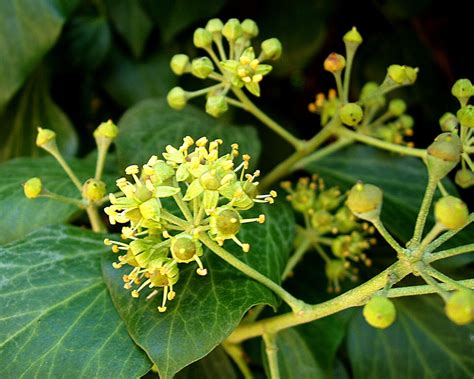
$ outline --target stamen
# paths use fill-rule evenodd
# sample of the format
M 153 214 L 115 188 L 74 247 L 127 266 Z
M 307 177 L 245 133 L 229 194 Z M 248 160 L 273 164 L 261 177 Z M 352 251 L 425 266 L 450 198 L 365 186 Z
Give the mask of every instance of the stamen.
M 234 242 L 241 247 L 244 252 L 247 253 L 250 249 L 250 245 L 247 243 L 242 243 L 235 235 L 231 237 Z

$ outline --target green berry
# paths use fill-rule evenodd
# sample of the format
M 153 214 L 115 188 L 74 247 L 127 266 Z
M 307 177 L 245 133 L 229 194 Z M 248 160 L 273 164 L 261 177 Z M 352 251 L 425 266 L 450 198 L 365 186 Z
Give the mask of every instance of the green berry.
M 205 49 L 210 47 L 212 42 L 212 34 L 207 30 L 203 28 L 199 28 L 195 30 L 193 37 L 193 42 L 196 47 Z
M 450 320 L 459 325 L 466 325 L 470 323 L 474 320 L 474 292 L 468 289 L 465 289 L 456 291 L 446 302 L 445 309 L 446 313 Z
M 406 102 L 401 99 L 394 99 L 389 102 L 388 109 L 388 111 L 394 116 L 401 116 L 406 110 Z
M 264 40 L 261 45 L 262 52 L 263 58 L 264 59 L 276 60 L 279 59 L 282 53 L 282 46 L 280 41 L 276 38 L 269 38 L 271 39 Z
M 357 183 L 349 192 L 346 204 L 349 209 L 357 216 L 363 219 L 370 220 L 379 217 L 383 200 L 383 194 L 381 189 L 374 185 L 369 184 Z
M 356 126 L 362 120 L 363 116 L 363 111 L 361 107 L 357 104 L 355 103 L 348 103 L 343 106 L 340 111 L 340 117 L 343 123 L 350 126 Z
M 429 174 L 436 180 L 440 180 L 448 174 L 460 161 L 462 149 L 462 144 L 460 139 L 456 134 L 447 132 L 439 135 L 427 149 L 427 163 Z
M 461 108 L 457 113 L 457 118 L 462 126 L 467 127 L 474 128 L 474 106 L 472 105 L 466 105 Z
M 170 62 L 170 65 L 172 72 L 179 76 L 189 71 L 189 57 L 185 54 L 177 54 L 172 57 L 172 58 Z
M 186 106 L 187 102 L 187 93 L 180 87 L 173 87 L 175 88 L 171 89 L 167 96 L 167 101 L 169 106 L 174 109 L 179 110 L 183 109 Z
M 376 328 L 384 329 L 392 325 L 396 318 L 396 310 L 394 304 L 388 298 L 381 296 L 373 296 L 369 301 L 363 308 L 363 315 L 368 324 Z
M 41 178 L 35 177 L 28 180 L 23 184 L 23 188 L 25 196 L 29 199 L 33 199 L 38 197 L 41 194 L 42 190 L 42 183 L 40 179 Z
M 211 60 L 207 57 L 203 57 L 199 58 L 193 59 L 191 69 L 191 73 L 195 76 L 201 79 L 204 79 L 208 77 L 214 70 L 214 66 Z
M 82 188 L 82 194 L 85 199 L 92 201 L 97 201 L 103 198 L 106 194 L 106 187 L 105 183 L 99 180 L 93 179 L 88 179 L 84 184 Z
M 206 105 L 205 107 L 206 113 L 207 113 L 216 118 L 220 116 L 228 110 L 228 105 L 226 100 L 224 96 L 220 95 L 218 96 L 209 96 L 206 101 Z
M 465 203 L 461 200 L 453 196 L 446 196 L 439 199 L 435 205 L 434 211 L 436 222 L 442 225 L 448 229 L 457 229 L 463 226 L 467 223 L 469 216 L 469 212 L 467 207 Z
M 439 123 L 442 130 L 442 131 L 447 132 L 452 132 L 457 128 L 458 124 L 458 120 L 455 115 L 449 112 L 447 112 L 440 118 Z

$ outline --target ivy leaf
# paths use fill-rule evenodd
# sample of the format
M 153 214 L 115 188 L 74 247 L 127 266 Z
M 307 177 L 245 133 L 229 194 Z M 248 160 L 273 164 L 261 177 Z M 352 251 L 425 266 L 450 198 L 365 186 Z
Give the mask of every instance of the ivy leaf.
M 23 191 L 22 184 L 31 177 L 39 177 L 43 183 L 43 187 L 53 192 L 70 197 L 80 198 L 79 192 L 56 161 L 51 156 L 37 159 L 27 158 L 19 158 L 0 164 L 0 210 L 1 217 L 0 222 L 0 244 L 20 238 L 34 230 L 49 224 L 62 224 L 79 211 L 75 206 L 62 203 L 49 199 L 39 198 L 32 200 L 25 198 Z M 92 176 L 94 172 L 94 164 L 92 160 L 74 160 L 69 162 L 72 168 L 80 180 L 84 181 Z M 106 176 L 105 180 L 111 182 Z
M 79 228 L 62 226 L 42 229 L 31 234 L 24 239 L 0 248 L 0 285 L 2 306 L 0 310 L 0 361 L 3 377 L 81 378 L 102 377 L 128 378 L 141 376 L 149 370 L 151 365 L 144 352 L 137 347 L 127 333 L 125 326 L 114 308 L 102 279 L 100 269 L 100 256 L 108 253 L 101 236 Z
M 194 138 L 205 136 L 210 139 L 220 138 L 224 141 L 223 148 L 229 150 L 232 143 L 239 143 L 241 153 L 247 153 L 251 155 L 253 161 L 257 161 L 260 151 L 260 143 L 255 130 L 251 127 L 236 127 L 220 123 L 191 105 L 180 111 L 173 110 L 169 107 L 164 99 L 150 99 L 142 102 L 130 109 L 124 114 L 119 123 L 120 133 L 116 143 L 117 147 L 119 166 L 124 167 L 130 164 L 143 164 L 153 155 L 158 155 L 165 151 L 165 147 L 169 144 L 178 147 L 182 144 L 183 137 L 188 135 Z
M 354 145 L 328 157 L 312 163 L 306 167 L 310 172 L 320 174 L 330 185 L 338 185 L 343 189 L 348 189 L 359 180 L 379 186 L 384 191 L 384 199 L 381 217 L 384 223 L 391 232 L 403 242 L 408 242 L 412 235 L 414 226 L 421 202 L 425 191 L 428 178 L 426 168 L 420 160 L 410 157 L 401 157 L 370 147 L 359 145 Z M 473 231 L 471 227 L 467 230 L 443 245 L 443 247 L 456 246 L 472 242 L 469 233 Z M 449 193 L 456 195 L 457 191 L 450 181 L 444 181 L 446 188 Z M 429 220 L 433 224 L 432 211 Z
M 147 301 L 142 297 L 135 299 L 123 288 L 122 275 L 131 270 L 114 270 L 110 264 L 116 257 L 111 253 L 103 258 L 103 273 L 116 307 L 126 324 L 131 337 L 141 346 L 156 365 L 162 378 L 172 378 L 174 374 L 184 367 L 206 355 L 218 345 L 236 328 L 246 311 L 254 305 L 264 303 L 276 307 L 279 301 L 270 290 L 242 274 L 210 251 L 206 251 L 202 259 L 205 266 L 208 270 L 208 275 L 204 277 L 197 276 L 195 264 L 181 265 L 180 279 L 175 286 L 176 299 L 168 303 L 168 310 L 164 313 L 158 313 L 157 306 L 160 302 L 161 292 L 155 300 Z M 236 256 L 276 282 L 280 282 L 280 276 L 291 249 L 294 233 L 294 220 L 292 210 L 282 203 L 277 205 L 260 207 L 247 212 L 244 216 L 253 217 L 262 212 L 266 214 L 267 220 L 264 225 L 245 225 L 238 237 L 251 245 L 250 253 L 244 253 L 231 241 L 224 246 Z
M 153 27 L 153 25 L 147 14 L 142 8 L 140 2 L 133 0 L 107 0 L 107 8 L 113 23 L 118 32 L 122 36 L 129 46 L 134 56 L 138 58 L 142 55 L 147 39 Z
M 389 379 L 402 378 L 411 379 L 448 377 L 453 379 L 473 377 L 474 369 L 474 358 L 472 352 L 472 342 L 471 337 L 474 330 L 472 326 L 461 327 L 450 322 L 444 313 L 439 298 L 431 296 L 424 296 L 411 299 L 396 300 L 397 320 L 392 326 L 385 330 L 376 330 L 367 324 L 359 311 L 350 324 L 347 341 L 347 346 L 352 367 L 355 378 L 382 377 Z
M 296 329 L 285 329 L 278 333 L 276 340 L 278 351 L 277 355 L 280 374 L 282 378 L 292 379 L 307 378 L 325 378 L 325 373 L 313 356 L 312 352 L 304 339 Z M 270 378 L 268 364 L 265 357 L 265 369 L 267 372 L 268 376 Z M 264 349 L 265 349 L 264 343 L 262 341 L 262 353 L 266 357 Z
M 115 101 L 126 108 L 130 107 L 142 100 L 154 97 L 165 96 L 168 90 L 177 84 L 177 77 L 172 73 L 169 67 L 169 63 L 171 57 L 165 54 L 155 54 L 144 60 L 140 61 L 133 60 L 123 54 L 119 51 L 115 51 L 107 62 L 103 84 L 104 88 Z
M 79 2 L 79 0 L 64 1 L 56 0 L 28 0 L 20 2 L 0 1 L 0 84 L 0 111 L 18 90 L 43 57 L 55 43 L 67 18 Z
M 176 375 L 174 379 L 193 379 L 197 378 L 202 379 L 213 379 L 218 378 L 235 379 L 239 378 L 228 356 L 221 347 L 218 347 L 202 359 L 185 368 Z
M 4 113 L 0 119 L 2 126 L 0 130 L 0 162 L 13 157 L 27 155 L 37 156 L 41 151 L 35 146 L 35 138 L 38 126 L 40 126 L 54 130 L 57 134 L 58 147 L 65 156 L 70 157 L 76 153 L 78 146 L 78 138 L 71 122 L 67 116 L 52 99 L 49 92 L 48 79 L 44 68 L 40 68 L 31 76 L 26 85 L 13 99 L 6 108 Z

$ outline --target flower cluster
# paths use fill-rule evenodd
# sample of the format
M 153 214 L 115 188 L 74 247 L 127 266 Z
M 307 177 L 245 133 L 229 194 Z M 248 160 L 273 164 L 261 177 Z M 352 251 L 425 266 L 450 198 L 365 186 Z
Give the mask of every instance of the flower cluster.
M 193 41 L 196 47 L 205 50 L 208 55 L 191 60 L 186 54 L 178 54 L 173 57 L 170 63 L 172 71 L 177 75 L 189 73 L 198 78 L 216 80 L 218 84 L 196 91 L 186 91 L 180 87 L 173 88 L 168 94 L 167 99 L 170 106 L 175 109 L 180 109 L 184 108 L 188 100 L 201 95 L 207 95 L 205 110 L 209 114 L 217 118 L 228 110 L 228 105 L 243 106 L 239 101 L 228 96 L 230 91 L 235 93 L 239 99 L 240 89 L 244 87 L 255 96 L 260 96 L 260 82 L 272 69 L 271 65 L 261 63 L 270 60 L 276 60 L 281 56 L 282 48 L 280 41 L 275 38 L 266 39 L 261 43 L 260 54 L 256 56 L 254 48 L 251 44 L 251 40 L 259 34 L 258 25 L 252 20 L 246 19 L 242 22 L 236 19 L 230 19 L 225 24 L 219 19 L 211 19 L 204 28 L 195 29 Z
M 336 187 L 326 188 L 324 181 L 314 176 L 310 178 L 301 178 L 293 188 L 291 182 L 283 182 L 282 187 L 289 193 L 287 197 L 294 209 L 303 215 L 305 226 L 299 229 L 298 241 L 304 238 L 310 240 L 316 250 L 326 262 L 326 274 L 329 280 L 328 291 L 340 291 L 340 281 L 346 277 L 356 281 L 358 269 L 351 266 L 351 262 L 362 262 L 366 265 L 371 265 L 371 260 L 364 254 L 376 240 L 370 236 L 374 232 L 374 228 L 367 223 L 358 222 L 345 204 L 345 195 Z M 326 250 L 330 251 L 334 257 L 329 256 Z
M 204 252 L 200 236 L 207 235 L 221 245 L 227 240 L 232 240 L 247 253 L 251 245 L 240 241 L 237 236 L 243 223 L 256 222 L 261 223 L 265 222 L 265 215 L 256 218 L 246 219 L 241 216 L 241 212 L 250 208 L 256 203 L 273 203 L 276 194 L 273 190 L 267 195 L 258 195 L 257 190 L 259 171 L 248 173 L 250 155 L 243 154 L 240 164 L 234 164 L 239 155 L 239 146 L 233 143 L 229 152 L 221 155 L 219 150 L 223 140 L 208 141 L 205 136 L 195 141 L 190 137 L 184 137 L 182 145 L 178 148 L 168 145 L 160 160 L 157 156 L 152 156 L 147 163 L 140 168 L 135 164 L 124 169 L 128 178 L 119 178 L 116 183 L 121 195 L 109 194 L 111 205 L 105 208 L 111 224 L 126 224 L 122 229 L 122 238 L 128 242 L 105 240 L 115 253 L 122 253 L 113 265 L 118 269 L 125 265 L 133 266 L 132 271 L 123 276 L 124 287 L 131 290 L 134 285 L 139 286 L 130 293 L 137 298 L 145 288 L 155 288 L 146 298 L 150 299 L 159 293 L 159 288 L 163 288 L 162 304 L 157 308 L 161 312 L 165 312 L 167 300 L 172 300 L 175 296 L 174 286 L 179 278 L 179 264 L 197 263 L 197 274 L 203 276 L 208 273 L 201 259 Z M 179 209 L 180 217 L 171 212 L 169 204 L 164 205 L 167 198 L 173 199 Z
M 445 113 L 440 119 L 440 126 L 443 131 L 453 133 L 459 136 L 462 147 L 463 154 L 461 156 L 461 168 L 456 173 L 455 178 L 456 184 L 463 188 L 474 186 L 474 164 L 470 155 L 474 153 L 474 106 L 468 104 L 470 97 L 474 96 L 474 86 L 469 79 L 460 79 L 452 86 L 452 93 L 458 100 L 460 104 L 460 108 L 455 116 L 453 113 Z

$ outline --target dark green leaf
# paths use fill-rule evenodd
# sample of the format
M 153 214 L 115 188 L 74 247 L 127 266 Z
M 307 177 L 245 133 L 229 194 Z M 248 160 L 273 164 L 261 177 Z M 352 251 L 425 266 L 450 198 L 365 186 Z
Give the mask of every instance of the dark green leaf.
M 385 330 L 377 330 L 369 326 L 364 320 L 360 311 L 350 324 L 347 343 L 352 368 L 355 378 L 380 378 L 393 379 L 404 378 L 408 379 L 431 378 L 471 378 L 474 373 L 474 357 L 472 353 L 472 327 L 460 327 L 449 321 L 442 310 L 440 298 L 435 297 L 419 297 L 411 299 L 396 300 L 397 320 L 392 326 Z
M 108 4 L 107 8 L 115 27 L 120 34 L 126 41 L 135 57 L 139 57 L 141 56 L 147 40 L 153 26 L 151 21 L 142 8 L 139 1 L 133 0 L 108 0 L 107 3 Z
M 23 193 L 22 184 L 31 177 L 39 177 L 42 181 L 45 188 L 52 192 L 71 197 L 80 198 L 79 192 L 56 161 L 48 156 L 40 159 L 20 158 L 6 162 L 0 165 L 0 210 L 1 217 L 0 222 L 0 244 L 19 238 L 44 225 L 63 223 L 79 210 L 74 206 L 61 203 L 52 200 L 39 198 L 32 200 L 26 198 Z M 71 161 L 71 166 L 79 178 L 84 181 L 92 176 L 94 172 L 94 163 L 90 161 Z
M 225 339 L 235 328 L 247 310 L 256 304 L 265 303 L 275 307 L 278 303 L 277 298 L 265 287 L 250 279 L 207 250 L 204 255 L 203 262 L 209 273 L 204 277 L 197 276 L 195 264 L 181 265 L 180 279 L 175 287 L 177 298 L 168 304 L 168 310 L 164 313 L 158 313 L 157 308 L 161 299 L 146 302 L 145 298 L 133 299 L 128 291 L 124 290 L 121 277 L 127 270 L 114 270 L 110 264 L 115 258 L 112 252 L 103 258 L 103 269 L 105 280 L 110 290 L 114 304 L 125 321 L 129 332 L 136 342 L 142 347 L 157 366 L 162 378 L 170 378 L 179 370 L 206 355 Z M 264 225 L 246 225 L 239 235 L 242 240 L 249 243 L 252 247 L 249 253 L 243 253 L 232 241 L 225 244 L 227 249 L 265 275 L 278 283 L 289 253 L 294 235 L 294 221 L 291 209 L 282 203 L 274 206 L 259 207 L 246 213 L 249 217 L 264 212 L 268 218 Z
M 277 337 L 278 359 L 280 374 L 281 378 L 289 379 L 312 378 L 324 378 L 325 374 L 323 370 L 315 359 L 310 349 L 301 335 L 296 329 L 286 329 L 278 333 Z M 268 363 L 265 367 L 268 373 Z M 266 348 L 262 342 L 262 349 Z
M 231 143 L 239 143 L 241 153 L 249 153 L 255 162 L 259 159 L 260 145 L 256 131 L 250 127 L 238 127 L 222 124 L 194 107 L 188 106 L 180 112 L 169 108 L 165 100 L 158 100 L 146 100 L 130 109 L 124 114 L 119 123 L 120 135 L 117 141 L 118 158 L 120 167 L 132 164 L 145 163 L 151 155 L 158 155 L 165 151 L 165 146 L 169 144 L 178 147 L 182 144 L 182 138 L 188 135 L 194 138 L 205 136 L 209 138 L 221 138 L 224 142 L 223 149 L 230 149 Z
M 113 99 L 121 105 L 126 108 L 130 107 L 142 100 L 154 97 L 165 96 L 169 89 L 176 85 L 177 81 L 177 77 L 172 73 L 169 67 L 170 56 L 166 55 L 158 54 L 152 56 L 143 61 L 135 61 L 116 51 L 110 58 L 107 63 L 106 73 L 103 84 L 104 88 Z
M 41 150 L 36 147 L 35 142 L 38 126 L 54 130 L 57 134 L 58 147 L 66 157 L 73 156 L 78 147 L 78 139 L 73 126 L 67 116 L 56 104 L 50 97 L 47 78 L 44 69 L 40 69 L 28 80 L 27 85 L 14 98 L 7 107 L 4 113 L 0 119 L 2 126 L 0 130 L 0 161 L 19 156 L 30 155 L 35 156 L 39 154 Z
M 181 371 L 175 376 L 175 379 L 193 379 L 197 378 L 202 379 L 214 379 L 218 378 L 233 379 L 237 379 L 238 377 L 230 360 L 224 351 L 221 347 L 218 347 L 202 359 L 192 364 Z
M 72 20 L 70 26 L 66 32 L 65 39 L 71 62 L 76 66 L 91 70 L 95 69 L 102 64 L 110 48 L 111 42 L 111 32 L 106 18 L 101 16 L 78 16 Z
M 127 332 L 124 324 L 114 308 L 102 279 L 100 269 L 100 256 L 107 253 L 100 236 L 78 228 L 68 227 L 50 227 L 35 232 L 22 240 L 0 248 L 0 267 L 2 274 L 0 282 L 1 295 L 0 320 L 0 363 L 2 375 L 6 378 L 30 377 L 47 378 L 90 378 L 109 377 L 126 378 L 137 377 L 146 373 L 151 365 L 145 354 L 133 342 Z
M 80 1 L 76 0 L 63 1 L 59 0 L 26 0 L 21 2 L 15 1 L 0 1 L 0 112 L 34 69 L 48 50 L 54 45 L 68 16 Z
M 359 180 L 379 186 L 384 191 L 384 203 L 381 217 L 388 229 L 403 242 L 408 242 L 412 235 L 413 229 L 427 182 L 427 169 L 420 160 L 410 157 L 400 157 L 371 147 L 356 145 L 343 150 L 319 161 L 310 164 L 306 167 L 310 172 L 318 173 L 332 185 L 339 185 L 342 189 L 347 189 Z M 455 246 L 473 241 L 469 234 L 473 230 L 471 228 L 443 246 Z M 448 193 L 457 194 L 455 187 L 447 180 L 445 183 Z
M 154 21 L 159 25 L 162 37 L 165 42 L 170 42 L 175 35 L 189 26 L 200 20 L 205 21 L 213 16 L 222 8 L 226 1 L 224 0 L 202 0 L 198 1 L 176 0 L 163 0 L 159 2 L 151 0 L 144 0 L 145 5 Z

